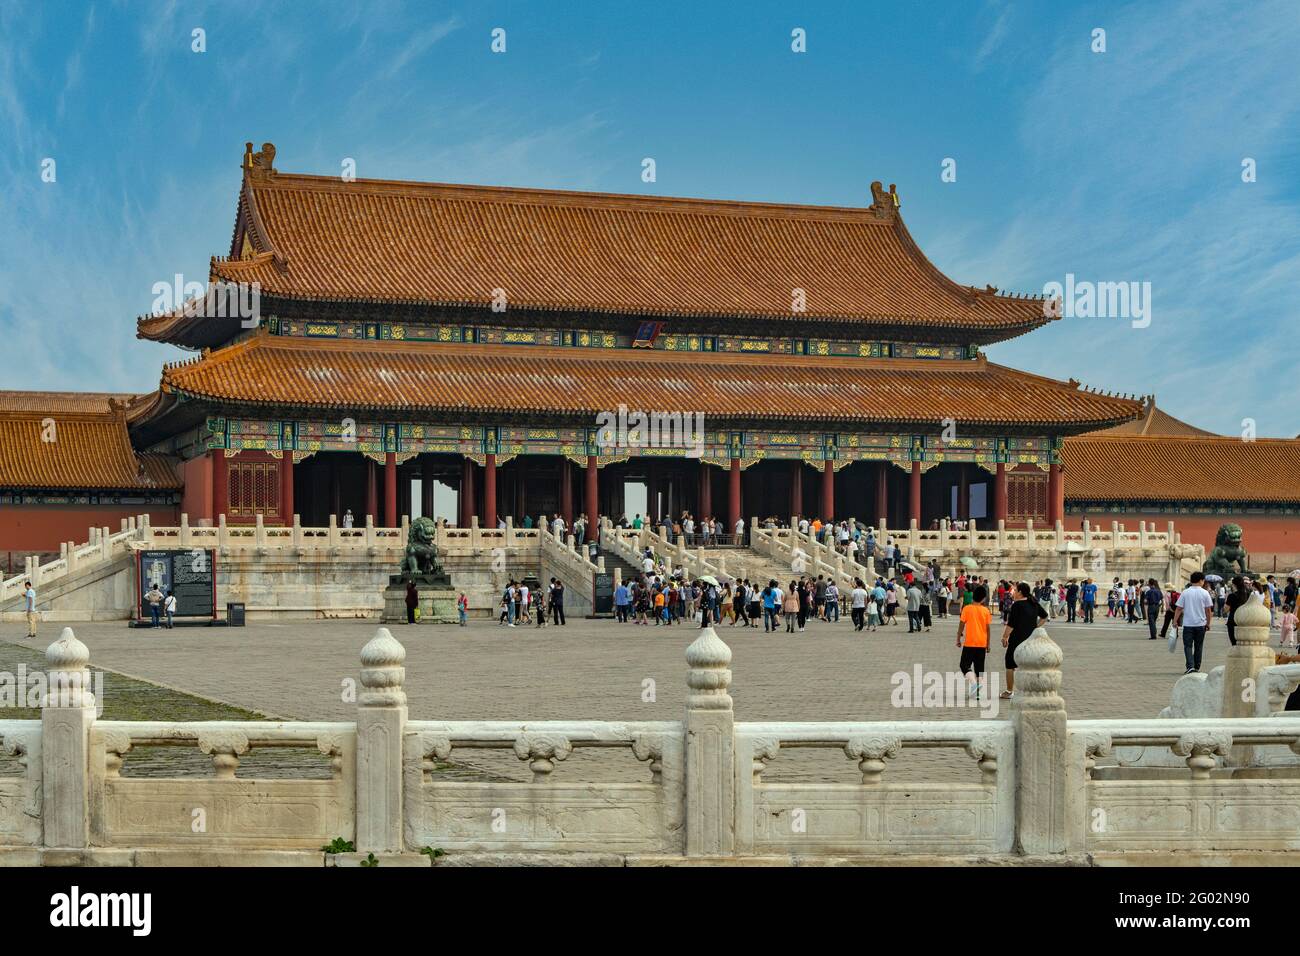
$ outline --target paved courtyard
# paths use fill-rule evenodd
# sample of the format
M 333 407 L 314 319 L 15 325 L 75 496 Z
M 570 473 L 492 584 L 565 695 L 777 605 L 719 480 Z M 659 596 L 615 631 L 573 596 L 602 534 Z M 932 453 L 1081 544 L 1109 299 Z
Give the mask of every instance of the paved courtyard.
M 451 626 L 393 626 L 392 631 L 407 649 L 406 685 L 411 719 L 555 719 L 680 720 L 685 704 L 685 648 L 697 634 L 695 627 L 641 627 L 605 621 L 574 620 L 566 627 L 500 627 L 484 620 L 462 628 Z M 75 632 L 91 649 L 93 664 L 218 701 L 290 719 L 354 719 L 356 704 L 344 701 L 343 682 L 359 673 L 358 653 L 378 625 L 364 622 L 303 622 L 230 628 L 129 629 L 123 624 L 80 624 Z M 956 671 L 955 624 L 949 618 L 927 633 L 908 635 L 905 624 L 855 635 L 847 621 L 836 624 L 811 623 L 802 635 L 722 627 L 720 633 L 733 649 L 733 695 L 738 720 L 856 720 L 977 718 L 975 708 L 894 708 L 892 674 L 913 669 Z M 1165 641 L 1148 641 L 1145 624 L 1053 624 L 1048 629 L 1064 652 L 1064 698 L 1071 718 L 1153 717 L 1167 704 L 1173 684 L 1183 672 L 1182 652 L 1170 654 Z M 812 776 L 852 781 L 855 767 L 837 751 L 789 751 L 773 761 L 768 778 Z M 579 750 L 560 769 L 567 777 L 645 775 L 630 754 Z M 971 774 L 975 764 L 956 751 L 907 751 L 890 768 L 931 773 L 941 766 Z M 1228 643 L 1221 622 L 1208 638 L 1203 670 L 1223 664 Z M 10 625 L 0 634 L 6 641 L 44 648 L 60 631 L 48 624 L 34 642 L 21 642 L 22 628 Z M 523 770 L 508 754 L 484 754 L 494 773 L 515 777 Z M 1001 647 L 989 662 L 1001 677 Z M 653 680 L 653 701 L 642 689 Z

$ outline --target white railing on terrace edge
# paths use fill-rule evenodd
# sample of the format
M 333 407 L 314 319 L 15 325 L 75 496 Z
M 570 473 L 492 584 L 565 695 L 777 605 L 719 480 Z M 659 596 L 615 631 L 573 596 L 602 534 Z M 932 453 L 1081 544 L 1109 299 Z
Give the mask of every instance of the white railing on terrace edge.
M 179 527 L 162 527 L 146 525 L 141 540 L 143 547 L 214 548 L 222 550 L 252 550 L 291 549 L 296 551 L 325 550 L 333 551 L 360 550 L 376 553 L 381 550 L 405 550 L 409 518 L 404 516 L 400 527 L 392 528 L 375 527 L 372 516 L 366 515 L 365 526 L 347 528 L 338 526 L 335 516 L 331 515 L 328 526 L 323 528 L 302 527 L 296 514 L 291 526 L 265 526 L 262 515 L 256 515 L 253 525 L 229 525 L 225 515 L 220 516 L 216 526 L 191 526 L 186 515 L 182 513 Z
M 130 543 L 141 540 L 141 535 L 148 527 L 148 515 L 135 518 L 122 519 L 122 529 L 112 534 L 107 527 L 89 529 L 87 544 L 68 542 L 60 544 L 60 557 L 42 565 L 33 555 L 26 559 L 24 573 L 0 582 L 0 604 L 22 597 L 24 581 L 30 580 L 36 588 L 53 583 L 72 572 L 114 560 L 130 550 Z
M 988 720 L 845 722 L 736 722 L 735 731 L 737 776 L 736 849 L 740 855 L 793 854 L 943 853 L 948 854 L 1007 853 L 1013 849 L 1015 830 L 1015 733 L 1012 722 Z M 861 783 L 764 782 L 763 775 L 786 751 L 803 748 L 841 751 L 861 772 Z M 972 762 L 970 780 L 908 783 L 902 790 L 887 786 L 886 765 L 908 749 L 951 748 L 963 751 Z M 809 833 L 807 822 L 819 818 L 819 832 Z M 749 765 L 753 773 L 738 772 Z M 844 814 L 851 807 L 861 812 Z
M 1067 771 L 1071 790 L 1080 795 L 1069 817 L 1069 845 L 1092 852 L 1175 851 L 1192 846 L 1241 850 L 1300 850 L 1300 779 L 1294 775 L 1295 757 L 1281 773 L 1238 778 L 1225 773 L 1224 762 L 1238 748 L 1286 748 L 1288 755 L 1300 755 L 1300 714 L 1281 712 L 1274 716 L 1220 719 L 1068 720 Z M 1191 779 L 1177 775 L 1178 787 L 1169 786 L 1170 770 L 1134 779 L 1097 773 L 1099 758 L 1109 757 L 1120 747 L 1165 748 L 1185 762 Z M 1264 764 L 1267 758 L 1255 757 L 1251 763 Z
M 44 703 L 39 720 L 0 721 L 0 755 L 19 762 L 23 772 L 0 774 L 0 854 L 18 847 L 84 851 L 92 862 L 97 848 L 174 848 L 191 853 L 252 848 L 313 851 L 337 837 L 355 841 L 357 853 L 418 855 L 427 846 L 459 852 L 644 854 L 652 858 L 773 856 L 786 860 L 882 855 L 1064 858 L 1094 852 L 1234 853 L 1245 850 L 1300 851 L 1300 782 L 1293 764 L 1279 768 L 1251 762 L 1254 749 L 1283 748 L 1300 755 L 1300 720 L 1276 716 L 1226 719 L 1068 720 L 1060 694 L 1062 651 L 1041 628 L 1017 650 L 1017 693 L 1007 717 L 971 720 L 836 722 L 735 721 L 731 694 L 731 651 L 712 628 L 705 628 L 687 650 L 686 707 L 681 721 L 407 720 L 405 649 L 382 627 L 362 650 L 356 719 L 348 722 L 169 722 L 96 721 L 94 697 L 81 691 Z M 193 748 L 210 757 L 210 773 L 152 777 L 121 772 L 133 749 L 161 746 Z M 509 751 L 532 774 L 529 781 L 470 780 L 442 772 L 438 764 L 481 749 Z M 239 774 L 242 759 L 252 750 L 290 748 L 313 750 L 326 765 L 319 776 Z M 623 751 L 646 766 L 645 778 L 625 782 L 579 779 L 569 772 L 575 750 Z M 50 686 L 89 687 L 89 651 L 68 628 L 46 653 Z M 965 756 L 962 775 L 893 781 L 892 762 L 918 748 L 949 748 Z M 833 782 L 777 773 L 785 753 L 806 748 L 843 753 L 845 780 Z M 1119 747 L 1169 747 L 1186 765 L 1126 772 L 1097 765 Z M 1267 639 L 1267 626 L 1239 627 L 1246 641 Z
M 680 722 L 647 722 L 557 721 L 412 721 L 407 724 L 403 757 L 406 846 L 488 851 L 553 850 L 558 846 L 581 852 L 636 852 L 678 855 L 682 854 L 685 794 L 684 724 Z M 508 750 L 532 772 L 532 782 L 467 782 L 442 778 L 431 772 L 436 762 L 451 759 L 461 750 Z M 623 750 L 647 766 L 646 779 L 638 782 L 602 783 L 565 782 L 556 767 L 578 749 Z M 496 817 L 505 824 L 500 828 L 482 825 Z
M 236 848 L 317 849 L 337 837 L 354 838 L 356 794 L 356 729 L 353 723 L 241 721 L 195 722 L 158 722 L 96 721 L 89 735 L 89 754 L 94 801 L 89 822 L 93 846 L 216 846 Z M 120 770 L 131 749 L 148 746 L 191 748 L 211 757 L 212 776 L 122 777 Z M 259 779 L 236 775 L 242 756 L 266 748 L 310 749 L 329 762 L 327 778 Z M 195 833 L 194 807 L 206 808 L 203 832 Z M 230 800 L 232 783 L 240 788 L 237 805 Z M 151 806 L 152 813 L 140 813 L 141 803 Z
M 874 529 L 877 545 L 883 545 L 891 536 L 902 552 L 918 555 L 927 550 L 950 552 L 1029 552 L 1066 550 L 1071 543 L 1089 551 L 1093 549 L 1131 551 L 1163 550 L 1172 545 L 1181 544 L 1181 536 L 1168 521 L 1166 531 L 1156 531 L 1154 522 L 1140 521 L 1138 531 L 1127 530 L 1117 522 L 1112 522 L 1110 531 L 1096 530 L 1086 519 L 1081 530 L 1066 530 L 1060 520 L 1050 529 L 1035 529 L 1031 519 L 1023 529 L 1007 529 L 1005 521 L 998 521 L 995 528 L 982 528 L 972 519 L 965 530 L 955 531 L 944 518 L 938 529 L 921 529 L 914 520 L 907 529 L 890 528 L 883 523 Z M 791 528 L 766 528 L 751 524 L 753 531 L 774 531 L 779 542 Z M 798 518 L 791 520 L 791 527 L 797 529 Z

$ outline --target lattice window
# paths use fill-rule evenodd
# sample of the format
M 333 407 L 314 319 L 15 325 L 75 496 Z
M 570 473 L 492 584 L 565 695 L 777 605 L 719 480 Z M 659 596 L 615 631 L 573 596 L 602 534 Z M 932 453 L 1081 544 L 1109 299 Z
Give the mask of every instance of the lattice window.
M 227 513 L 234 519 L 253 520 L 259 513 L 265 518 L 281 518 L 280 489 L 280 462 L 231 461 L 228 465 L 228 504 Z
M 1007 516 L 1009 520 L 1046 520 L 1048 505 L 1048 475 L 1041 473 L 1008 473 L 1007 477 Z

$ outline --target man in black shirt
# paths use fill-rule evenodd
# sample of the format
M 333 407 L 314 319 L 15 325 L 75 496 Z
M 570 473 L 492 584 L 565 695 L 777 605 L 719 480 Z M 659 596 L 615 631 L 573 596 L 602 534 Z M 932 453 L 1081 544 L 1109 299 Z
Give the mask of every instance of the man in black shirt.
M 1000 695 L 1000 699 L 1011 699 L 1014 691 L 1015 651 L 1048 617 L 1048 612 L 1039 602 L 1033 599 L 1031 586 L 1026 582 L 1019 582 L 1016 587 L 1017 592 L 1016 599 L 1012 605 L 1002 636 L 1002 645 L 1007 648 L 1004 663 L 1006 671 L 1006 690 Z
M 1164 596 L 1156 580 L 1151 578 L 1143 595 L 1145 615 L 1149 628 L 1149 640 L 1157 640 L 1157 621 L 1163 608 Z

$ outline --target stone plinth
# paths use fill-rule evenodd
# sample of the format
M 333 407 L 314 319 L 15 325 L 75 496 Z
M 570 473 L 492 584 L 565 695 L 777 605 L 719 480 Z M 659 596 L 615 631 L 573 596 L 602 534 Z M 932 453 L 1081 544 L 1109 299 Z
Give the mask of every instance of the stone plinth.
M 418 624 L 449 624 L 458 622 L 456 610 L 456 591 L 448 584 L 417 584 L 419 613 Z M 406 584 L 399 581 L 390 583 L 383 593 L 384 604 L 383 623 L 403 624 L 407 622 L 406 593 Z

